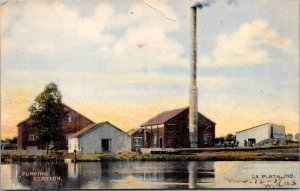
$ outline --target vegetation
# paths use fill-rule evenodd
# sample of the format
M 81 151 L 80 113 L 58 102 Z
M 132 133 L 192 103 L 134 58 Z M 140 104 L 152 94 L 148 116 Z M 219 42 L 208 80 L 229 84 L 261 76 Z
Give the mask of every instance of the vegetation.
M 1 140 L 2 144 L 4 142 L 11 144 L 17 144 L 17 142 L 18 138 L 16 136 L 12 138 L 7 138 L 3 140 Z
M 291 141 L 293 138 L 293 134 L 289 133 L 285 135 L 286 142 L 287 141 Z
M 291 146 L 286 145 L 284 146 L 252 148 L 254 147 L 238 148 L 216 148 L 214 149 L 204 148 L 200 150 L 196 153 L 182 154 L 141 154 L 134 152 L 127 152 L 116 154 L 77 154 L 77 162 L 88 161 L 110 161 L 123 160 L 146 161 L 252 161 L 259 160 L 282 161 L 299 161 L 299 144 L 295 144 Z M 74 161 L 74 155 L 66 152 L 60 155 L 40 155 L 36 156 L 28 155 L 16 155 L 2 154 L 1 159 L 3 161 L 28 161 L 26 162 L 35 161 L 54 161 L 68 159 Z
M 299 143 L 300 141 L 300 133 L 296 133 L 298 134 L 295 134 L 295 138 Z
M 61 131 L 62 123 L 66 118 L 67 113 L 63 109 L 62 101 L 62 96 L 55 83 L 49 83 L 45 88 L 43 92 L 37 96 L 32 104 L 29 109 L 31 119 L 33 119 L 33 127 L 36 129 L 38 138 L 44 142 L 46 146 L 47 150 L 48 155 L 48 146 L 50 142 L 58 139 L 62 136 Z

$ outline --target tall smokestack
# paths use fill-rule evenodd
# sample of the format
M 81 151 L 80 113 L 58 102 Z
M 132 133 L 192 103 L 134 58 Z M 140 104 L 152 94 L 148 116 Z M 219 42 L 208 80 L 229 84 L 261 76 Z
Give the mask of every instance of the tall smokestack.
M 197 82 L 196 84 L 197 78 L 197 66 L 196 68 L 197 60 L 197 24 L 196 26 L 197 20 L 197 8 L 198 7 L 194 6 L 190 8 L 191 12 L 191 74 L 190 85 L 189 116 L 189 131 L 190 147 L 193 148 L 197 148 L 198 146 L 198 111 L 197 92 Z

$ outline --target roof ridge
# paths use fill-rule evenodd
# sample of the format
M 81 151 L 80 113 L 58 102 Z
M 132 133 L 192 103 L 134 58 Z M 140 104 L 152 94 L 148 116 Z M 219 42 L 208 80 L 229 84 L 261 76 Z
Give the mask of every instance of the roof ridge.
M 183 108 L 172 109 L 174 110 L 169 110 L 161 112 L 148 120 L 139 126 L 147 126 L 147 124 L 150 125 L 154 125 L 161 124 L 167 121 L 172 118 L 178 114 L 189 108 L 190 107 L 181 107 Z M 151 122 L 154 123 L 152 124 L 148 124 L 152 121 L 155 121 L 155 119 L 158 121 L 156 122 Z M 172 113 L 172 115 L 170 116 L 164 116 L 169 114 Z M 157 119 L 157 118 L 161 117 L 164 119 Z M 179 113 L 175 113 L 175 114 L 171 112 L 179 112 Z
M 68 105 L 62 102 L 62 104 L 72 110 L 80 115 L 91 122 L 95 124 L 96 123 L 89 118 L 79 112 Z
M 274 125 L 282 126 L 285 127 L 283 125 L 279 125 L 274 123 L 266 122 L 268 123 L 264 123 L 259 125 L 253 126 L 249 128 L 244 129 L 236 132 L 237 133 L 245 131 L 251 129 L 259 127 L 265 125 L 269 124 Z
M 116 129 L 124 133 L 129 136 L 131 136 L 113 124 L 108 121 L 104 121 L 102 122 L 101 122 L 94 124 L 89 125 L 82 129 L 74 133 L 68 137 L 68 139 L 73 138 L 77 138 L 89 132 L 95 128 L 96 127 L 100 127 L 104 125 L 105 124 L 109 124 Z
M 97 124 L 89 118 L 79 112 L 68 105 L 62 102 L 61 104 L 66 107 L 80 115 L 84 118 L 88 120 L 94 124 Z M 28 117 L 20 122 L 16 125 L 17 127 L 21 124 L 26 122 L 27 121 L 31 119 L 30 114 Z

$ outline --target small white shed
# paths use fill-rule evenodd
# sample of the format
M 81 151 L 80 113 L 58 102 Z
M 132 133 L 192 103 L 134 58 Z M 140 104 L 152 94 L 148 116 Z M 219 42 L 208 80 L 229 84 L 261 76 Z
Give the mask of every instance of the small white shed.
M 131 150 L 131 136 L 121 130 L 112 124 L 108 122 L 103 122 L 101 123 L 95 124 L 88 126 L 73 134 L 68 138 L 68 149 L 69 153 L 73 153 L 75 149 L 79 153 L 116 153 L 123 152 Z
M 255 144 L 266 139 L 270 139 L 275 138 L 285 139 L 285 127 L 283 126 L 271 123 L 266 123 L 261 125 L 260 125 L 243 130 L 236 133 L 236 139 L 239 143 L 239 146 L 244 146 L 244 142 L 246 141 L 248 146 L 249 144 Z

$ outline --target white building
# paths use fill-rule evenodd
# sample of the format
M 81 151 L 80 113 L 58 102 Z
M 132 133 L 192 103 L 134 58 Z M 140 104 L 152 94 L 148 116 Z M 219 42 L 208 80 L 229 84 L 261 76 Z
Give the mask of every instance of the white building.
M 104 153 L 108 152 L 115 153 L 123 152 L 131 150 L 131 136 L 127 134 L 115 126 L 108 122 L 103 122 L 101 123 L 95 124 L 88 126 L 73 134 L 68 138 L 68 149 L 69 153 L 73 153 L 75 149 L 79 153 Z
M 270 123 L 265 123 L 267 124 L 264 124 L 253 127 L 240 131 L 236 133 L 236 139 L 239 143 L 239 146 L 244 146 L 245 141 L 247 141 L 247 144 L 255 144 L 266 139 L 278 138 L 285 139 L 285 127 L 283 126 Z

